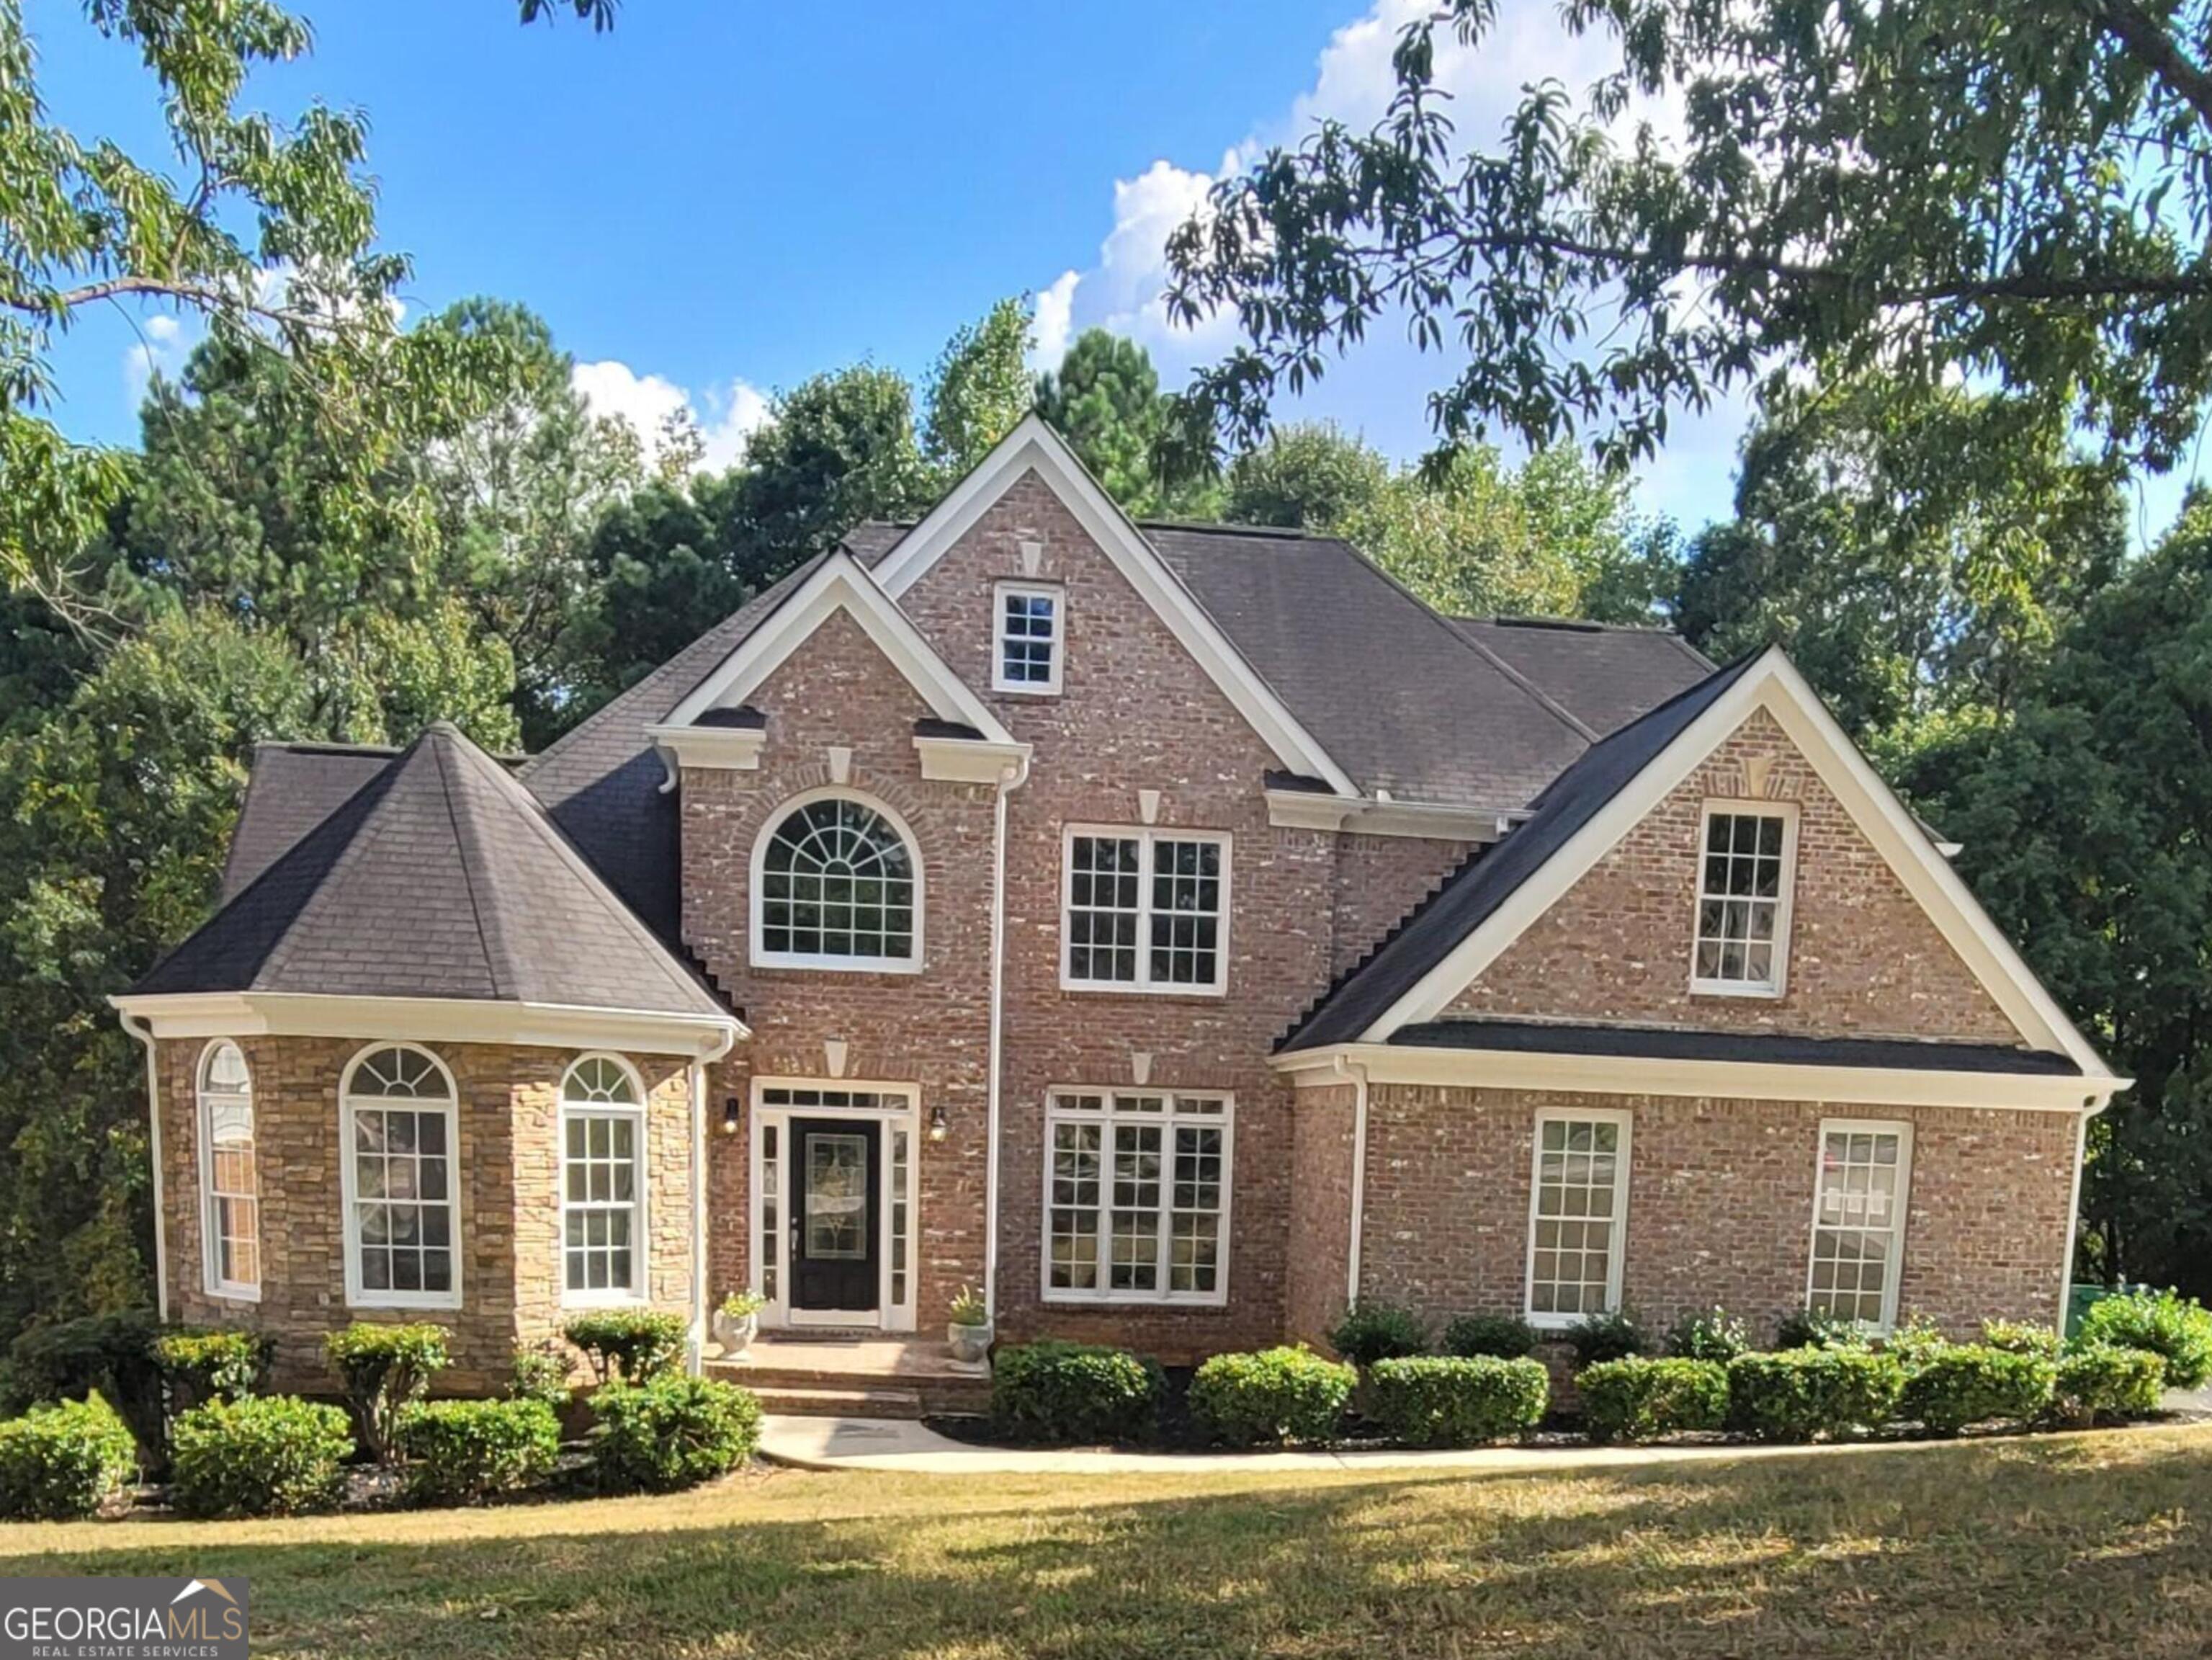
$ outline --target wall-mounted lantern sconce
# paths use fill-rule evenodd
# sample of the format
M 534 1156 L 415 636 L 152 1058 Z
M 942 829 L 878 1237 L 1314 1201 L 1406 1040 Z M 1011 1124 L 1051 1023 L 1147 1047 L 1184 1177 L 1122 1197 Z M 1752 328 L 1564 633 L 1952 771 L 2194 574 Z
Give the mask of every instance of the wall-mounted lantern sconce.
M 740 1102 L 735 1096 L 726 1098 L 721 1126 L 722 1133 L 726 1135 L 734 1135 L 739 1128 L 740 1120 Z
M 928 1140 L 933 1143 L 940 1143 L 945 1140 L 948 1131 L 947 1116 L 942 1104 L 933 1106 L 931 1110 L 927 1133 Z

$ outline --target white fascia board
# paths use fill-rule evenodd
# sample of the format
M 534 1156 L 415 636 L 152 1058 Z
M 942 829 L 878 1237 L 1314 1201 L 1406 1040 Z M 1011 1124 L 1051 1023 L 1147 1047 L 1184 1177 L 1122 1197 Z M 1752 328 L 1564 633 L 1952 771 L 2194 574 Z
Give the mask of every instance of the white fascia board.
M 894 600 L 907 591 L 1028 470 L 1037 473 L 1288 770 L 1324 780 L 1340 795 L 1357 797 L 1358 787 L 1281 702 L 1048 423 L 1031 413 L 875 567 L 874 580 Z
M 2110 1070 L 2059 1007 L 1899 800 L 1834 721 L 1779 648 L 1770 649 L 1443 960 L 1360 1034 L 1363 1043 L 1381 1043 L 1403 1026 L 1433 1019 L 1754 712 L 1765 708 L 1837 798 L 1976 978 L 2031 1044 L 2066 1052 L 2092 1082 L 2111 1079 Z
M 2094 1077 L 1789 1064 L 1352 1043 L 1274 1055 L 1269 1064 L 1302 1089 L 1342 1084 L 1349 1068 L 1358 1068 L 1371 1084 L 1730 1099 L 1765 1099 L 1828 1104 L 2094 1113 L 2131 1080 L 2106 1074 Z
M 917 734 L 913 740 L 925 780 L 994 785 L 1018 776 L 1026 769 L 1031 749 L 1029 745 Z
M 1497 842 L 1526 812 L 1465 807 L 1445 804 L 1352 800 L 1312 791 L 1270 788 L 1265 792 L 1271 826 L 1417 839 L 1464 841 L 1486 843 Z
M 1016 741 L 982 701 L 957 677 L 859 562 L 841 550 L 824 561 L 816 572 L 658 724 L 660 728 L 691 727 L 709 709 L 741 705 L 822 624 L 839 611 L 849 613 L 939 719 L 975 727 L 990 742 L 1010 745 Z
M 396 997 L 349 997 L 287 993 L 248 992 L 125 995 L 108 1000 L 120 1013 L 146 1018 L 155 1038 L 289 1036 L 441 1043 L 481 1043 L 678 1055 L 710 1061 L 720 1058 L 750 1033 L 737 1018 L 522 1002 Z

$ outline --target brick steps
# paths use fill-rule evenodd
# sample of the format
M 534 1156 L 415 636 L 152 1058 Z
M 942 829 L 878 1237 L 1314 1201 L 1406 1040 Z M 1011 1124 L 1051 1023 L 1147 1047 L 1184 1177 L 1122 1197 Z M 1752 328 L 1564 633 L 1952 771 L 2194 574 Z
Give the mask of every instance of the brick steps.
M 927 1414 L 921 1391 L 910 1387 L 841 1388 L 797 1383 L 763 1384 L 748 1382 L 745 1386 L 759 1399 L 763 1412 L 790 1416 L 823 1416 L 918 1420 Z
M 790 1339 L 757 1341 L 745 1355 L 725 1357 L 711 1351 L 706 1362 L 710 1375 L 738 1383 L 757 1395 L 765 1411 L 788 1415 L 866 1417 L 914 1420 L 931 1415 L 982 1413 L 989 1405 L 990 1378 L 987 1370 L 953 1363 L 939 1345 L 916 1340 L 872 1338 L 865 1341 L 841 1343 Z

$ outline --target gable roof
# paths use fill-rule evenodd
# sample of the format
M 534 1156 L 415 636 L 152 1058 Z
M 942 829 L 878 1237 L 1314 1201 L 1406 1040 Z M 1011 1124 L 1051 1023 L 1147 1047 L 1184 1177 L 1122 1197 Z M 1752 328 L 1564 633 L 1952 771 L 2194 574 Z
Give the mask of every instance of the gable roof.
M 271 863 L 131 989 L 131 998 L 223 992 L 487 1001 L 653 1013 L 736 1024 L 714 992 L 629 912 L 508 771 L 448 723 L 432 726 Z
M 1528 822 L 1470 861 L 1364 963 L 1339 982 L 1283 1042 L 1285 1050 L 1390 1039 L 1401 1028 L 1437 1019 L 1453 998 L 1721 742 L 1757 708 L 1769 712 L 2032 1049 L 2062 1051 L 2090 1079 L 2110 1079 L 2111 1072 L 1978 903 L 1909 811 L 1875 772 L 1784 653 L 1771 648 L 1725 668 L 1602 741 L 1544 793 Z
M 1323 780 L 1336 794 L 1353 797 L 1360 793 L 1350 776 L 1261 674 L 1048 423 L 1031 412 L 927 514 L 875 561 L 873 573 L 887 595 L 898 599 L 1018 479 L 1032 471 L 1058 498 L 1288 771 Z
M 1716 666 L 1678 635 L 1667 630 L 1556 619 L 1498 617 L 1451 618 L 1452 626 L 1464 637 L 1501 660 L 1600 734 L 1613 732 L 1711 674 Z

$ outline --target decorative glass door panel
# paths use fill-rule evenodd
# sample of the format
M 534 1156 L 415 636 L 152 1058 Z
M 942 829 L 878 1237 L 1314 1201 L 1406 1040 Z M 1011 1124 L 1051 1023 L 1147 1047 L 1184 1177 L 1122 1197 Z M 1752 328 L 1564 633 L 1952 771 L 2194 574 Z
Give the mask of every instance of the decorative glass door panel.
M 797 1177 L 791 1216 L 793 1307 L 803 1310 L 866 1312 L 878 1308 L 880 1266 L 878 1158 L 883 1129 L 876 1123 L 797 1119 L 790 1126 L 791 1150 L 796 1159 Z

